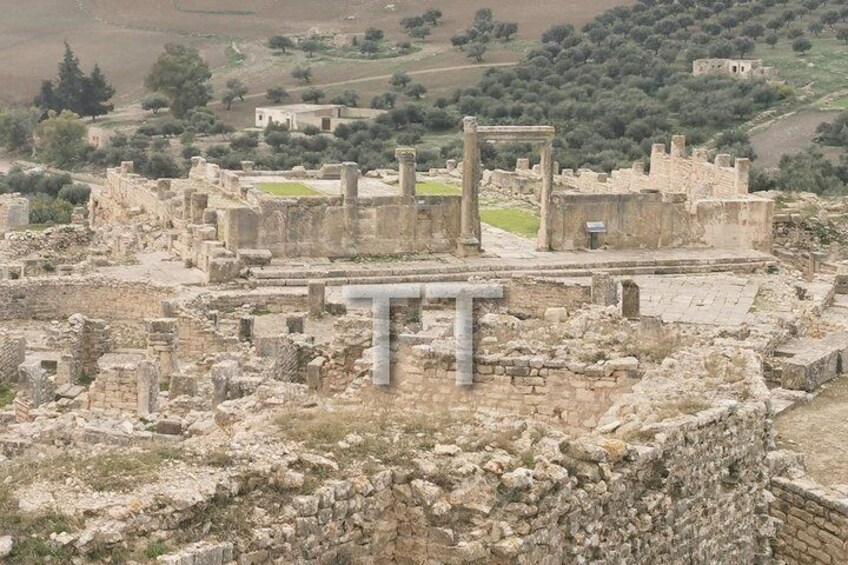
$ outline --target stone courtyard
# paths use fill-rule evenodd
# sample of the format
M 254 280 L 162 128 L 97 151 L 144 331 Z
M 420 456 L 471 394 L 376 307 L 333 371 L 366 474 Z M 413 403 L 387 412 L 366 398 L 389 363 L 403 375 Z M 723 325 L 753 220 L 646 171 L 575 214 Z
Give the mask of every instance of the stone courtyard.
M 0 548 L 10 562 L 221 564 L 300 563 L 848 563 L 848 494 L 841 441 L 848 339 L 848 269 L 813 253 L 773 253 L 775 240 L 785 244 L 785 223 L 774 218 L 775 195 L 748 194 L 748 161 L 690 151 L 681 137 L 654 147 L 650 174 L 635 166 L 606 177 L 561 169 L 551 158 L 552 127 L 481 127 L 469 116 L 463 127 L 464 162 L 419 172 L 414 148 L 397 148 L 398 168 L 361 173 L 356 163 L 330 163 L 317 170 L 259 171 L 249 161 L 233 172 L 195 157 L 189 178 L 148 180 L 134 174 L 131 161 L 109 171 L 106 183 L 70 226 L 6 234 L 0 245 Z M 513 171 L 483 171 L 480 144 L 525 141 L 538 149 L 540 165 L 521 158 Z M 487 201 L 533 214 L 540 221 L 535 239 L 481 220 Z M 276 196 L 258 188 L 263 183 L 300 183 L 319 194 Z M 397 293 L 389 305 L 350 300 L 351 287 Z M 417 194 L 421 181 L 444 183 L 457 193 Z M 449 294 L 446 283 L 469 285 L 488 297 Z M 456 311 L 474 314 L 466 326 Z

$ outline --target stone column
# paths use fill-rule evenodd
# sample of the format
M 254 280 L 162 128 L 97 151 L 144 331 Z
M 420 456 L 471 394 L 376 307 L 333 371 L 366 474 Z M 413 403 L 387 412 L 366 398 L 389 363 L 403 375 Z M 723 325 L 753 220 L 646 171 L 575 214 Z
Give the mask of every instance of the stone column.
M 463 123 L 463 165 L 460 240 L 457 253 L 462 257 L 478 255 L 481 251 L 479 205 L 478 199 L 480 172 L 480 155 L 478 143 L 477 126 L 476 117 L 465 117 Z
M 121 176 L 123 176 L 134 173 L 134 161 L 123 161 L 120 165 L 120 172 Z
M 159 361 L 160 371 L 161 376 L 166 378 L 177 372 L 178 364 L 176 353 L 178 342 L 177 320 L 172 318 L 147 319 L 147 353 L 149 358 Z
M 415 197 L 416 191 L 416 149 L 411 147 L 400 147 L 395 150 L 395 155 L 399 162 L 399 182 L 401 195 L 405 198 L 411 198 Z
M 622 317 L 629 319 L 640 319 L 640 290 L 637 284 L 632 279 L 622 280 Z
M 740 158 L 735 160 L 735 164 L 734 193 L 740 195 L 746 195 L 749 191 L 749 176 L 751 163 L 749 159 L 745 158 Z
M 357 163 L 353 162 L 343 162 L 341 168 L 341 192 L 344 198 L 344 206 L 355 206 L 358 195 L 358 181 L 359 173 Z
M 552 142 L 546 142 L 541 148 L 541 164 L 542 186 L 540 196 L 540 227 L 537 236 L 537 251 L 550 251 L 551 247 L 551 205 L 553 185 L 553 173 Z
M 606 307 L 617 304 L 618 300 L 617 284 L 608 273 L 594 273 L 591 279 L 591 298 L 593 304 Z
M 198 224 L 202 224 L 204 213 L 208 206 L 208 193 L 198 193 L 196 192 L 191 194 L 190 199 L 190 206 L 191 206 L 189 218 L 191 223 Z
M 252 161 L 241 161 L 241 163 L 242 171 L 246 173 L 252 173 L 254 170 L 255 163 Z
M 308 310 L 310 318 L 318 318 L 323 316 L 325 311 L 325 283 L 322 281 L 309 281 L 308 286 Z
M 239 319 L 238 334 L 239 341 L 248 342 L 252 342 L 254 333 L 254 316 L 243 316 Z

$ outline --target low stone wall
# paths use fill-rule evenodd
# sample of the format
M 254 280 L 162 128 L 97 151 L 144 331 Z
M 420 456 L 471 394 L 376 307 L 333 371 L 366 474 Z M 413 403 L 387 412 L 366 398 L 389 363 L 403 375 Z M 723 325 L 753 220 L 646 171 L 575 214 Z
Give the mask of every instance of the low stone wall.
M 509 311 L 530 315 L 539 318 L 544 317 L 546 311 L 550 308 L 564 308 L 568 311 L 573 311 L 591 301 L 591 286 L 549 279 L 524 277 L 526 278 L 512 279 L 507 281 L 504 287 L 504 304 Z
M 25 257 L 32 254 L 47 252 L 52 256 L 60 256 L 75 253 L 83 252 L 87 246 L 91 245 L 95 233 L 86 226 L 72 225 L 65 225 L 48 228 L 42 231 L 25 231 L 8 233 L 0 244 L 0 249 L 7 256 L 14 259 Z
M 59 278 L 0 281 L 0 320 L 21 319 L 53 320 L 67 318 L 76 312 L 90 318 L 100 318 L 108 320 L 140 320 L 161 315 L 163 302 L 174 294 L 174 289 L 142 283 L 133 283 L 98 277 L 63 277 Z
M 253 247 L 270 250 L 275 257 L 319 256 L 324 257 L 346 257 L 358 255 L 380 255 L 428 252 L 455 252 L 460 226 L 460 196 L 421 196 L 411 199 L 400 197 L 362 197 L 346 203 L 342 197 L 286 199 L 263 196 L 258 198 L 259 212 L 244 211 L 236 218 L 234 210 L 223 216 L 227 224 L 220 228 L 228 248 Z M 250 230 L 241 216 L 253 213 L 258 224 L 255 230 Z M 244 236 L 255 233 L 256 241 Z
M 18 375 L 18 366 L 25 361 L 25 339 L 21 334 L 10 332 L 0 329 L 0 383 L 13 379 Z
M 99 361 L 99 373 L 89 389 L 89 408 L 117 411 L 135 414 L 142 416 L 155 412 L 158 407 L 158 397 L 160 386 L 160 377 L 157 363 L 139 358 L 139 356 L 125 355 L 108 355 Z
M 423 406 L 457 406 L 471 409 L 547 417 L 561 422 L 571 428 L 590 429 L 596 425 L 599 418 L 621 394 L 628 392 L 637 379 L 637 362 L 610 363 L 603 368 L 565 360 L 523 356 L 479 355 L 475 357 L 474 385 L 470 387 L 456 386 L 455 360 L 452 354 L 437 351 L 427 345 L 401 348 L 392 373 L 392 385 L 384 392 L 412 405 Z M 365 394 L 374 395 L 373 389 Z
M 774 499 L 770 505 L 770 513 L 778 522 L 774 551 L 775 557 L 787 565 L 804 564 L 834 565 L 848 563 L 848 546 L 845 542 L 848 537 L 848 498 L 831 493 L 814 482 L 804 479 L 792 479 L 781 477 L 774 477 L 771 481 L 771 489 Z
M 590 237 L 586 227 L 587 222 L 603 221 L 607 231 L 598 235 L 598 244 L 613 249 L 647 249 L 697 247 L 770 250 L 772 243 L 772 219 L 774 206 L 772 201 L 756 198 L 696 201 L 690 210 L 685 194 L 621 193 L 617 194 L 554 194 L 552 199 L 551 226 L 553 250 L 569 250 L 590 247 Z

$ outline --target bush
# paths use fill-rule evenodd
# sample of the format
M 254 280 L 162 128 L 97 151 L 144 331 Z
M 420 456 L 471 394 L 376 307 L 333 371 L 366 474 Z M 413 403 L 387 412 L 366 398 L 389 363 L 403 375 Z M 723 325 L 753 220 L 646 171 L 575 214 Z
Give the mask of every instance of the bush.
M 88 185 L 82 184 L 74 184 L 65 186 L 58 191 L 58 198 L 65 200 L 76 206 L 83 205 L 87 203 L 90 197 L 91 189 Z

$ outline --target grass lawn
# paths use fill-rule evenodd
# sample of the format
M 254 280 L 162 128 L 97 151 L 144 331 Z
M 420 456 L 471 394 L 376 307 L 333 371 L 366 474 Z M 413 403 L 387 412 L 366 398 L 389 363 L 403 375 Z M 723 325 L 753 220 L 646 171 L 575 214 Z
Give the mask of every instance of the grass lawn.
M 416 183 L 416 193 L 420 195 L 461 195 L 462 191 L 459 187 L 435 181 L 427 181 L 427 182 Z
M 529 238 L 534 238 L 537 234 L 540 224 L 540 218 L 536 215 L 528 211 L 517 209 L 485 209 L 480 212 L 482 222 L 512 233 Z
M 314 190 L 301 183 L 293 182 L 277 182 L 275 183 L 257 183 L 257 187 L 261 190 L 269 194 L 276 196 L 290 197 L 295 196 L 324 196 L 323 193 Z
M 791 41 L 782 35 L 779 43 L 773 48 L 764 45 L 758 46 L 754 56 L 762 58 L 765 65 L 777 67 L 779 79 L 788 80 L 796 89 L 810 84 L 815 95 L 819 96 L 848 88 L 848 73 L 844 70 L 848 56 L 848 46 L 834 37 L 809 37 L 813 47 L 806 55 L 800 56 L 791 50 Z

